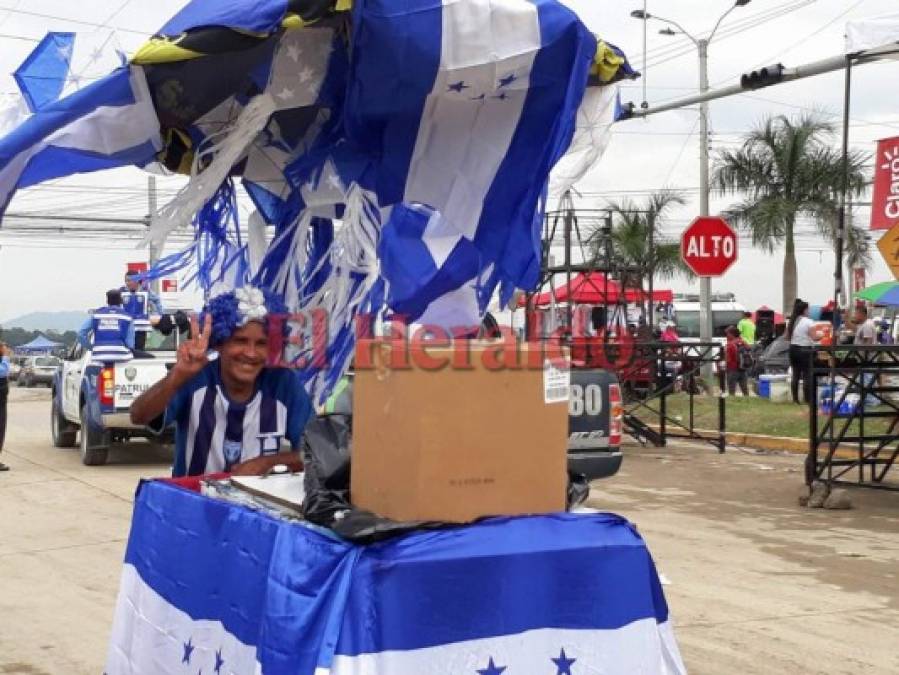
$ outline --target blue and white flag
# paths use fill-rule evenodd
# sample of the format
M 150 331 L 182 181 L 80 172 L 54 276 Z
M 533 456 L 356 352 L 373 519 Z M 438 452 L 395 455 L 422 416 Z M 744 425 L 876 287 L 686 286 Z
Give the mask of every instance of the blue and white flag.
M 17 131 L 0 142 L 0 206 L 20 187 L 56 177 L 128 163 L 143 165 L 156 158 L 169 169 L 191 176 L 185 188 L 153 216 L 147 242 L 161 248 L 172 231 L 193 226 L 195 243 L 210 231 L 225 253 L 181 254 L 166 265 L 200 265 L 199 280 L 257 284 L 283 295 L 291 312 L 329 315 L 326 377 L 312 376 L 310 389 L 321 400 L 352 358 L 355 316 L 364 312 L 405 316 L 406 320 L 450 329 L 477 325 L 498 288 L 503 302 L 515 290 L 535 287 L 540 270 L 540 223 L 552 169 L 567 152 L 577 129 L 579 141 L 565 180 L 577 179 L 595 161 L 608 134 L 612 95 L 585 97 L 585 91 L 634 74 L 617 48 L 600 44 L 575 13 L 557 0 L 202 0 L 192 0 L 133 57 L 130 77 L 119 71 L 72 96 L 44 105 Z M 256 206 L 251 246 L 231 238 L 229 210 L 212 208 L 228 181 L 239 176 Z M 311 227 L 322 218 L 335 221 L 328 251 L 308 245 Z M 65 71 L 65 47 L 53 53 L 51 42 L 40 49 L 39 69 Z M 246 263 L 228 265 L 228 275 L 208 274 L 208 261 L 236 261 L 243 250 Z M 81 36 L 76 36 L 70 79 Z M 112 112 L 102 119 L 93 105 Z M 32 97 L 50 101 L 55 91 Z
M 69 32 L 49 32 L 14 73 L 13 75 L 31 111 L 34 112 L 59 99 L 68 78 L 76 34 Z
M 407 317 L 425 323 L 476 325 L 496 287 L 502 282 L 525 288 L 535 284 L 539 243 L 530 234 L 541 195 L 551 169 L 569 145 L 597 46 L 595 38 L 572 11 L 554 0 L 474 0 L 467 2 L 412 0 L 399 9 L 388 0 L 364 0 L 357 5 L 354 59 L 346 108 L 348 138 L 378 160 L 374 183 L 370 185 L 383 207 L 397 203 L 420 204 L 438 214 L 422 232 L 421 245 L 413 244 L 401 258 L 413 269 L 425 271 L 434 281 L 422 285 L 415 297 L 416 310 Z M 382 274 L 388 283 L 404 276 L 404 270 L 382 264 Z M 476 252 L 475 273 L 468 269 Z
M 616 515 L 591 513 L 488 520 L 471 526 L 416 533 L 370 546 L 349 545 L 326 532 L 199 495 L 170 485 L 144 482 L 138 493 L 108 655 L 106 675 L 256 675 L 637 675 L 681 675 L 685 673 L 659 580 L 650 553 L 632 525 Z
M 126 59 L 120 47 L 114 31 L 110 29 L 99 29 L 92 32 L 77 33 L 67 32 L 49 32 L 40 42 L 13 74 L 21 92 L 31 112 L 39 111 L 63 97 L 107 75 L 115 68 L 125 65 Z
M 110 75 L 36 112 L 14 131 L 0 139 L 0 212 L 5 209 L 16 190 L 56 178 L 117 167 L 150 163 L 161 146 L 159 125 L 141 69 L 121 68 Z

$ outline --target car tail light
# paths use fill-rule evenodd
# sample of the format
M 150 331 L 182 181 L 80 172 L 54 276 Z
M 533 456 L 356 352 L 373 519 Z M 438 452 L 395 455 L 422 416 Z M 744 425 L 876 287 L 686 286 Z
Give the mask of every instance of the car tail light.
M 622 439 L 623 421 L 623 416 L 624 412 L 620 384 L 611 384 L 609 387 L 609 402 L 610 406 L 609 431 L 609 441 L 611 446 L 616 446 L 620 445 Z
M 115 378 L 114 367 L 104 367 L 101 371 L 99 377 L 98 387 L 100 403 L 105 406 L 110 406 L 114 405 L 114 398 Z

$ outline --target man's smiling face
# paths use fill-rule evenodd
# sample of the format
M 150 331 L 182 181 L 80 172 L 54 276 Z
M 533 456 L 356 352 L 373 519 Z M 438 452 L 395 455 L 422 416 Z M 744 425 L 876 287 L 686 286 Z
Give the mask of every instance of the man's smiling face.
M 266 364 L 268 353 L 269 341 L 265 326 L 261 323 L 253 321 L 241 328 L 236 329 L 230 338 L 218 347 L 222 374 L 226 381 L 230 380 L 241 384 L 250 385 L 254 383 Z

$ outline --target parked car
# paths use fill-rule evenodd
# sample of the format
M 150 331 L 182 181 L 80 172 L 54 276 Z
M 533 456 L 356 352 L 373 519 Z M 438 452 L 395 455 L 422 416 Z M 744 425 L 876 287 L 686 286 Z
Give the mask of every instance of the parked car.
M 22 367 L 22 364 L 25 359 L 21 357 L 13 357 L 10 362 L 10 367 L 8 375 L 9 382 L 17 380 Z
M 31 356 L 25 360 L 18 375 L 17 381 L 19 387 L 33 387 L 38 384 L 43 384 L 51 388 L 55 374 L 61 363 L 59 358 L 51 356 Z

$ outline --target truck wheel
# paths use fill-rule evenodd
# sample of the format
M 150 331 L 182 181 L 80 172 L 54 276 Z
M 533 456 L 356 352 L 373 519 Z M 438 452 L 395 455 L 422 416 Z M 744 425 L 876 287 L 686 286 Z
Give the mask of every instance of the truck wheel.
M 51 430 L 53 443 L 55 447 L 62 448 L 70 448 L 75 447 L 76 441 L 77 429 L 63 416 L 58 404 L 55 394 L 52 401 L 51 414 Z
M 80 419 L 81 423 L 80 438 L 80 452 L 83 465 L 96 466 L 103 465 L 107 462 L 108 456 L 109 435 L 108 432 L 101 435 L 92 434 L 89 427 L 89 420 L 87 408 L 87 403 L 81 407 Z

